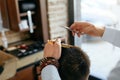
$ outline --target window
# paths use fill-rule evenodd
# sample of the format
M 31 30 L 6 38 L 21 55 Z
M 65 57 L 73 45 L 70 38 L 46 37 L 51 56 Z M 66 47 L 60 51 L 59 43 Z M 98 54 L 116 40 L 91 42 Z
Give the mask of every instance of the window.
M 118 48 L 109 43 L 106 42 L 101 40 L 100 38 L 96 38 L 86 35 L 83 36 L 79 38 L 75 36 L 75 45 L 80 46 L 88 55 L 90 57 L 91 63 L 90 75 L 91 75 L 100 79 L 101 80 L 107 80 L 107 76 L 108 77 L 110 72 L 115 66 L 120 59 L 120 48 Z M 120 29 L 120 15 L 119 17 L 120 11 L 120 2 L 117 0 L 80 0 L 75 0 L 75 20 L 78 21 L 86 21 L 92 23 L 96 25 L 103 25 L 107 27 L 113 27 L 119 29 Z
M 84 21 L 88 21 L 95 24 L 109 26 L 114 26 L 115 27 L 118 23 L 118 18 L 117 20 L 118 15 L 115 14 L 118 13 L 114 11 L 114 8 L 117 8 L 118 3 L 117 5 L 117 0 L 90 0 L 92 1 L 85 0 L 81 0 L 81 20 Z

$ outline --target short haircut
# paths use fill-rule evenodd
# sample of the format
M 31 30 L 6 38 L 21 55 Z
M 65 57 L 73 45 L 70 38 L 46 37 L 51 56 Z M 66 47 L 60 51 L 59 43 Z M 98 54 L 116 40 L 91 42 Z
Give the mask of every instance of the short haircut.
M 60 57 L 59 62 L 60 66 L 58 70 L 59 70 L 59 73 L 62 80 L 86 80 L 87 76 L 88 77 L 90 70 L 89 71 L 90 67 L 90 62 L 89 58 L 85 52 L 84 52 L 78 47 L 67 45 L 70 47 L 62 47 L 62 51 L 61 58 Z

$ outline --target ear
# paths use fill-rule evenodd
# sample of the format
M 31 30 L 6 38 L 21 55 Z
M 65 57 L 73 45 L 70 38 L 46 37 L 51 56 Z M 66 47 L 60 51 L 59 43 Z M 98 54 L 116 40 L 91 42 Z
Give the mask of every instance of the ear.
M 87 75 L 85 80 L 88 80 L 89 76 L 89 74 Z

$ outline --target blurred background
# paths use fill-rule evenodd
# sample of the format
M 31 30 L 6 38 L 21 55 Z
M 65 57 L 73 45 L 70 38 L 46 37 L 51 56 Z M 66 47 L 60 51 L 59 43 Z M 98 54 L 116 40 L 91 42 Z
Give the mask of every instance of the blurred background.
M 112 27 L 113 28 L 120 29 L 120 0 L 0 0 L 0 50 L 1 50 L 0 54 L 1 60 L 4 65 L 0 64 L 4 69 L 2 74 L 0 74 L 0 80 L 19 80 L 17 79 L 24 80 L 32 80 L 35 78 L 32 74 L 32 70 L 34 65 L 42 58 L 43 58 L 43 48 L 48 39 L 52 39 L 61 38 L 63 43 L 66 43 L 78 46 L 82 48 L 89 56 L 91 61 L 91 65 L 90 80 L 107 80 L 107 78 L 110 73 L 120 59 L 120 48 L 116 47 L 109 43 L 101 40 L 102 39 L 98 37 L 96 38 L 86 35 L 84 35 L 79 38 L 77 36 L 73 37 L 70 32 L 60 26 L 69 26 L 76 21 L 86 21 L 98 26 Z M 8 59 L 9 60 L 3 59 L 7 56 L 12 59 L 14 59 L 12 61 Z M 4 63 L 7 61 L 9 63 Z
M 92 37 L 87 35 L 83 35 L 81 38 L 75 37 L 75 45 L 82 47 L 83 50 L 90 56 L 91 64 L 91 72 L 90 74 L 95 77 L 99 79 L 96 80 L 107 80 L 107 78 L 111 71 L 115 66 L 120 59 L 120 48 L 116 47 L 109 43 L 101 40 L 99 37 L 97 38 Z M 80 0 L 82 1 L 78 3 L 77 4 L 78 0 L 76 0 L 75 7 L 76 15 L 75 20 L 78 21 L 86 21 L 94 24 L 95 25 L 99 26 L 112 27 L 118 29 L 120 29 L 120 10 L 120 1 L 118 0 Z M 76 12 L 79 10 L 80 8 L 80 12 Z M 79 13 L 79 17 L 78 15 Z M 110 34 L 109 36 L 111 36 Z

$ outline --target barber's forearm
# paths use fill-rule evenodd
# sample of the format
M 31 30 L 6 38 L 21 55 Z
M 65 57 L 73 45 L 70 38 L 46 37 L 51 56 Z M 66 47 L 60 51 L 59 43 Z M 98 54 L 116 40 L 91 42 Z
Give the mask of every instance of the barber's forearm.
M 105 31 L 105 27 L 99 27 L 98 30 L 99 28 L 98 32 L 99 30 L 99 36 L 102 37 Z

